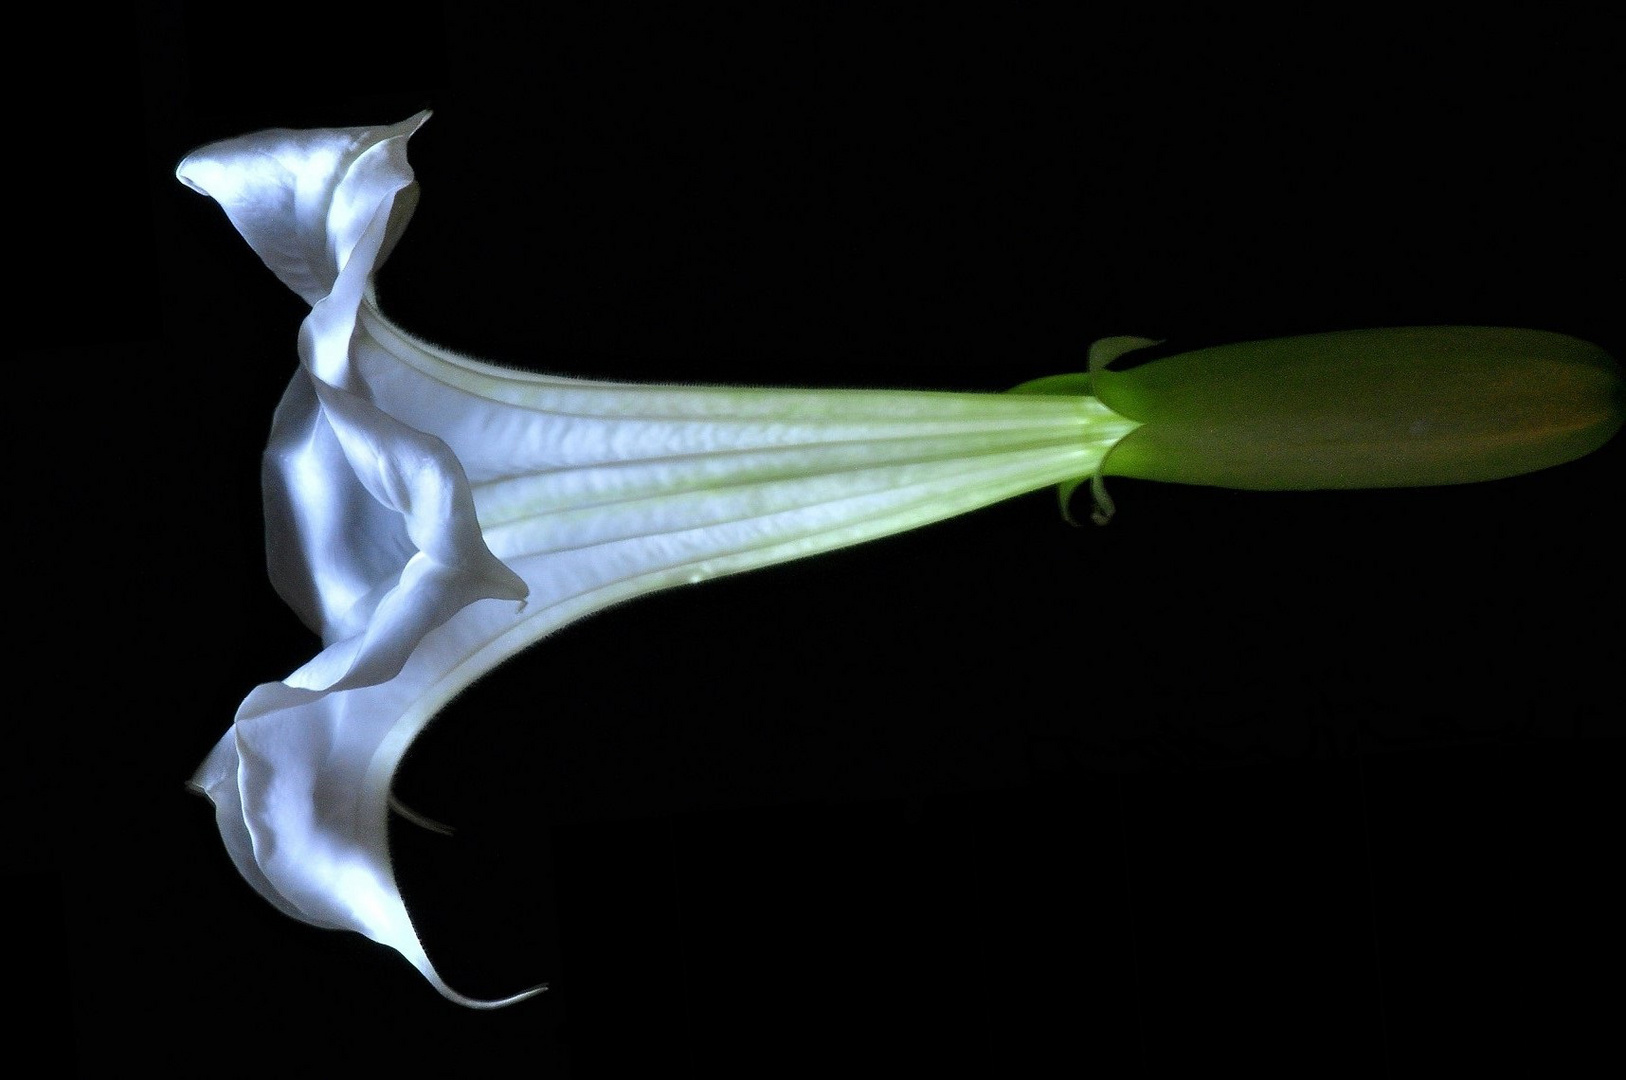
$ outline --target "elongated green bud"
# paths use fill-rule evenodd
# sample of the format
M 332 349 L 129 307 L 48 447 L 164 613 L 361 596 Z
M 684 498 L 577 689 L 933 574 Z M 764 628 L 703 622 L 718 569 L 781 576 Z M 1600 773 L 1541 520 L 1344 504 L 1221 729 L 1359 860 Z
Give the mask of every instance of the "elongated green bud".
M 1166 357 L 1123 371 L 1106 370 L 1100 357 L 1092 357 L 1092 390 L 1114 412 L 1141 423 L 1109 452 L 1101 470 L 1108 475 L 1248 489 L 1319 489 L 1455 484 L 1508 477 L 1571 461 L 1604 445 L 1626 416 L 1620 368 L 1600 347 L 1565 335 L 1534 330 L 1469 327 L 1419 327 L 1328 333 L 1221 346 Z M 1101 343 L 1113 355 L 1146 341 L 1116 339 Z

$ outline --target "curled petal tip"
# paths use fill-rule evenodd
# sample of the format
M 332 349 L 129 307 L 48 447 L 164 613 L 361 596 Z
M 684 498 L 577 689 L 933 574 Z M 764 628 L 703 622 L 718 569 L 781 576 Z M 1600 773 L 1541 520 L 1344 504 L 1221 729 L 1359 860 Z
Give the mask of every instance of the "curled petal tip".
M 474 1009 L 487 1010 L 500 1009 L 523 1002 L 539 995 L 549 989 L 549 984 L 543 983 L 505 998 L 493 999 L 481 999 L 469 997 L 451 989 L 438 976 L 425 972 L 426 976 L 437 991 L 448 1000 L 458 1005 Z

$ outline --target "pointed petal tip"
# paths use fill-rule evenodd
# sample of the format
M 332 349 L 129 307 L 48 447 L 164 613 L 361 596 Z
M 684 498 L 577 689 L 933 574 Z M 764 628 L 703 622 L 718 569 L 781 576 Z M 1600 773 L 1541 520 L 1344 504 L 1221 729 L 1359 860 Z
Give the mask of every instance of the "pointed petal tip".
M 469 998 L 446 989 L 442 989 L 442 993 L 455 1003 L 470 1008 L 485 1010 L 493 1010 L 503 1008 L 523 1002 L 541 994 L 549 989 L 549 984 L 544 983 L 508 997 L 500 999 L 489 1000 Z
M 550 983 L 542 983 L 510 996 L 496 999 L 485 999 L 469 997 L 453 990 L 426 961 L 419 969 L 439 993 L 445 998 L 455 1004 L 468 1008 L 490 1011 L 521 1003 L 548 991 Z

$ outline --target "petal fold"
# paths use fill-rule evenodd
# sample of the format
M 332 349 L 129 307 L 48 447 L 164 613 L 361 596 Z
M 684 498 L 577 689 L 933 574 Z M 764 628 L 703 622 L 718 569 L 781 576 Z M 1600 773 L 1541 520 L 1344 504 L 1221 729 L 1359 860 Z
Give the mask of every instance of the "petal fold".
M 444 993 L 455 996 L 435 975 L 413 933 L 388 865 L 386 807 L 390 770 L 375 778 L 368 771 L 388 726 L 354 724 L 345 692 L 395 679 L 429 633 L 473 602 L 495 599 L 521 603 L 528 591 L 523 580 L 490 552 L 481 535 L 468 480 L 449 446 L 379 409 L 351 361 L 357 315 L 371 279 L 410 215 L 415 187 L 404 144 L 428 114 L 380 128 L 263 132 L 204 147 L 185 158 L 177 173 L 190 187 L 214 197 L 268 267 L 313 307 L 299 333 L 300 367 L 277 409 L 263 466 L 268 568 L 279 593 L 323 640 L 324 650 L 282 682 L 262 685 L 246 698 L 233 726 L 193 779 L 215 802 L 223 839 L 246 880 L 282 911 L 316 925 L 359 930 L 404 952 Z
M 429 117 L 427 110 L 397 124 L 381 127 L 301 130 L 273 129 L 213 143 L 189 154 L 177 167 L 177 177 L 187 186 L 216 200 L 248 243 L 280 280 L 313 306 L 332 292 L 339 274 L 355 252 L 380 208 L 395 209 L 396 193 L 414 182 L 406 157 L 406 141 Z M 411 199 L 402 202 L 390 238 L 398 237 L 412 208 Z M 373 254 L 373 261 L 380 265 L 386 251 Z

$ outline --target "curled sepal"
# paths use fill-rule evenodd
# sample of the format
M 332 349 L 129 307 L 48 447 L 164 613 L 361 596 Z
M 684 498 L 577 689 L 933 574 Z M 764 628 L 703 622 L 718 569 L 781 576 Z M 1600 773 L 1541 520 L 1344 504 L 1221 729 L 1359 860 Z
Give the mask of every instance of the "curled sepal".
M 1107 454 L 1101 470 L 1109 475 L 1238 488 L 1290 490 L 1437 485 L 1499 479 L 1571 461 L 1601 447 L 1623 423 L 1622 380 L 1616 361 L 1596 345 L 1564 335 L 1536 330 L 1471 327 L 1417 327 L 1327 333 L 1220 346 L 1157 359 L 1126 371 L 1096 370 L 1094 392 L 1113 411 L 1141 423 Z
M 1087 396 L 1094 394 L 1094 375 L 1118 358 L 1131 351 L 1158 345 L 1161 341 L 1133 336 L 1117 336 L 1096 340 L 1089 349 L 1086 372 L 1043 377 L 1025 382 L 1011 389 L 1008 393 L 1028 395 Z M 1091 520 L 1098 525 L 1106 525 L 1115 513 L 1115 504 L 1105 488 L 1103 473 L 1098 465 L 1093 473 L 1070 478 L 1057 486 L 1058 505 L 1064 520 L 1073 525 L 1079 524 L 1072 512 L 1072 500 L 1078 489 L 1088 482 L 1092 495 Z

